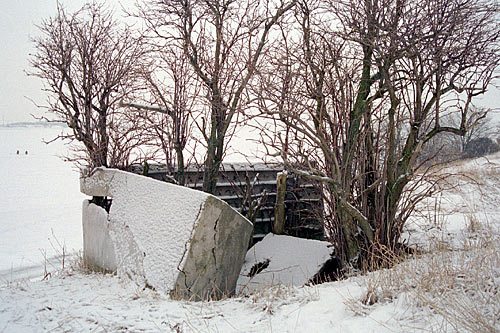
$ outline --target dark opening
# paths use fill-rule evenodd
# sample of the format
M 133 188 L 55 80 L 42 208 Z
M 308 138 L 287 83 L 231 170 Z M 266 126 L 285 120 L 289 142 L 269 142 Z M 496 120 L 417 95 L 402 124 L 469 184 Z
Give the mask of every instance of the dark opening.
M 99 196 L 93 196 L 90 202 L 98 206 L 103 208 L 109 213 L 112 202 L 112 199 L 110 198 Z
M 313 277 L 309 282 L 310 284 L 314 285 L 332 281 L 338 281 L 341 277 L 341 262 L 336 256 L 332 256 L 331 258 L 327 260 L 321 268 Z
M 257 263 L 250 269 L 250 271 L 247 276 L 250 277 L 252 277 L 261 272 L 268 267 L 270 263 L 270 259 L 266 259 L 265 261 Z

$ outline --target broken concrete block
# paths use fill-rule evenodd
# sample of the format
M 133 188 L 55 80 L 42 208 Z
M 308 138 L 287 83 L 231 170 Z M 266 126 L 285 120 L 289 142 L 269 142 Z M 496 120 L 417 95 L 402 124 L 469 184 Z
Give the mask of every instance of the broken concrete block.
M 275 285 L 298 286 L 302 286 L 309 282 L 314 282 L 315 277 L 332 257 L 332 250 L 330 242 L 306 239 L 282 235 L 268 234 L 264 239 L 256 244 L 248 250 L 240 275 L 237 285 L 237 292 L 244 292 L 257 290 Z
M 88 177 L 81 178 L 81 192 L 91 196 L 104 196 L 113 198 L 109 213 L 94 204 L 84 203 L 83 209 L 84 245 L 84 260 L 95 269 L 109 271 L 117 270 L 118 274 L 129 276 L 138 283 L 172 295 L 177 298 L 200 300 L 210 298 L 217 299 L 224 295 L 230 295 L 234 293 L 238 277 L 245 255 L 252 228 L 252 224 L 228 205 L 212 195 L 119 170 L 100 168 Z
M 113 272 L 117 270 L 116 256 L 114 251 L 114 247 L 110 237 L 110 227 L 107 212 L 102 208 L 89 202 L 89 200 L 84 200 L 82 210 L 82 220 L 84 233 L 83 234 L 84 251 L 83 256 L 86 266 L 92 270 L 96 271 Z

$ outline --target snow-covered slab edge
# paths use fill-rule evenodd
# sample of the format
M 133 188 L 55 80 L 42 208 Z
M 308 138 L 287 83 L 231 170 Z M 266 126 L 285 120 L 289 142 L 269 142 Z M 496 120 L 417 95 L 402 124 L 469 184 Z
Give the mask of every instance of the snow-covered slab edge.
M 288 286 L 302 286 L 310 281 L 317 274 L 327 261 L 332 258 L 332 248 L 329 242 L 316 240 L 306 239 L 283 235 L 271 234 L 266 235 L 264 239 L 253 246 L 247 253 L 238 281 L 237 289 L 239 292 L 252 291 L 271 286 L 280 284 Z

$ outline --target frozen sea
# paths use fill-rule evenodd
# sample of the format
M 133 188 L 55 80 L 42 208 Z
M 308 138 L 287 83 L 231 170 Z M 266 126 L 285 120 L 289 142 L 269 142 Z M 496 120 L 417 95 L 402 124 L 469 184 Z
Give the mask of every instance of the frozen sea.
M 74 166 L 61 158 L 69 149 L 61 142 L 47 144 L 42 141 L 52 139 L 64 129 L 60 127 L 24 126 L 26 127 L 0 127 L 0 277 L 6 279 L 8 275 L 31 267 L 37 270 L 45 263 L 45 258 L 52 258 L 60 254 L 63 246 L 68 254 L 78 252 L 82 247 L 81 214 L 81 204 L 85 196 L 79 192 L 79 176 Z

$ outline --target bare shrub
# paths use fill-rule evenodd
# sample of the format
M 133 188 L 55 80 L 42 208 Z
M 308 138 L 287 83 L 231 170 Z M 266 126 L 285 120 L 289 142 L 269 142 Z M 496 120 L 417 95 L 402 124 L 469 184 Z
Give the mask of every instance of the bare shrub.
M 128 147 L 121 151 L 123 140 L 118 138 L 122 135 L 122 117 L 120 113 L 119 102 L 124 96 L 130 95 L 137 89 L 138 77 L 144 65 L 141 61 L 146 51 L 141 39 L 135 36 L 133 31 L 125 26 L 119 24 L 113 18 L 112 13 L 100 4 L 94 2 L 86 4 L 74 13 L 69 13 L 59 5 L 55 16 L 43 21 L 39 28 L 41 36 L 34 40 L 36 52 L 31 57 L 32 75 L 41 78 L 44 84 L 44 90 L 48 96 L 48 121 L 64 122 L 71 130 L 66 134 L 62 134 L 57 138 L 77 143 L 76 150 L 80 152 L 76 155 L 75 162 L 90 168 L 105 166 L 111 167 L 120 166 L 127 163 L 126 158 L 130 155 Z
M 398 253 L 401 249 L 398 241 L 407 218 L 417 202 L 426 194 L 418 191 L 418 181 L 426 174 L 424 161 L 418 159 L 424 146 L 443 133 L 463 135 L 481 119 L 471 109 L 473 98 L 484 93 L 494 77 L 494 70 L 500 63 L 500 38 L 498 20 L 499 3 L 480 0 L 417 2 L 368 0 L 361 3 L 348 1 L 322 2 L 298 1 L 294 24 L 283 27 L 282 32 L 287 38 L 270 53 L 268 72 L 261 71 L 258 106 L 268 118 L 281 126 L 275 135 L 267 135 L 266 143 L 274 146 L 290 169 L 298 174 L 323 183 L 327 207 L 326 222 L 330 238 L 344 266 L 361 269 L 378 266 L 388 251 Z M 457 126 L 450 126 L 443 120 L 454 112 L 460 120 Z
M 464 152 L 466 157 L 471 158 L 478 157 L 493 153 L 498 152 L 500 149 L 499 145 L 489 138 L 485 137 L 479 137 L 481 138 L 474 139 L 470 141 L 465 145 Z

